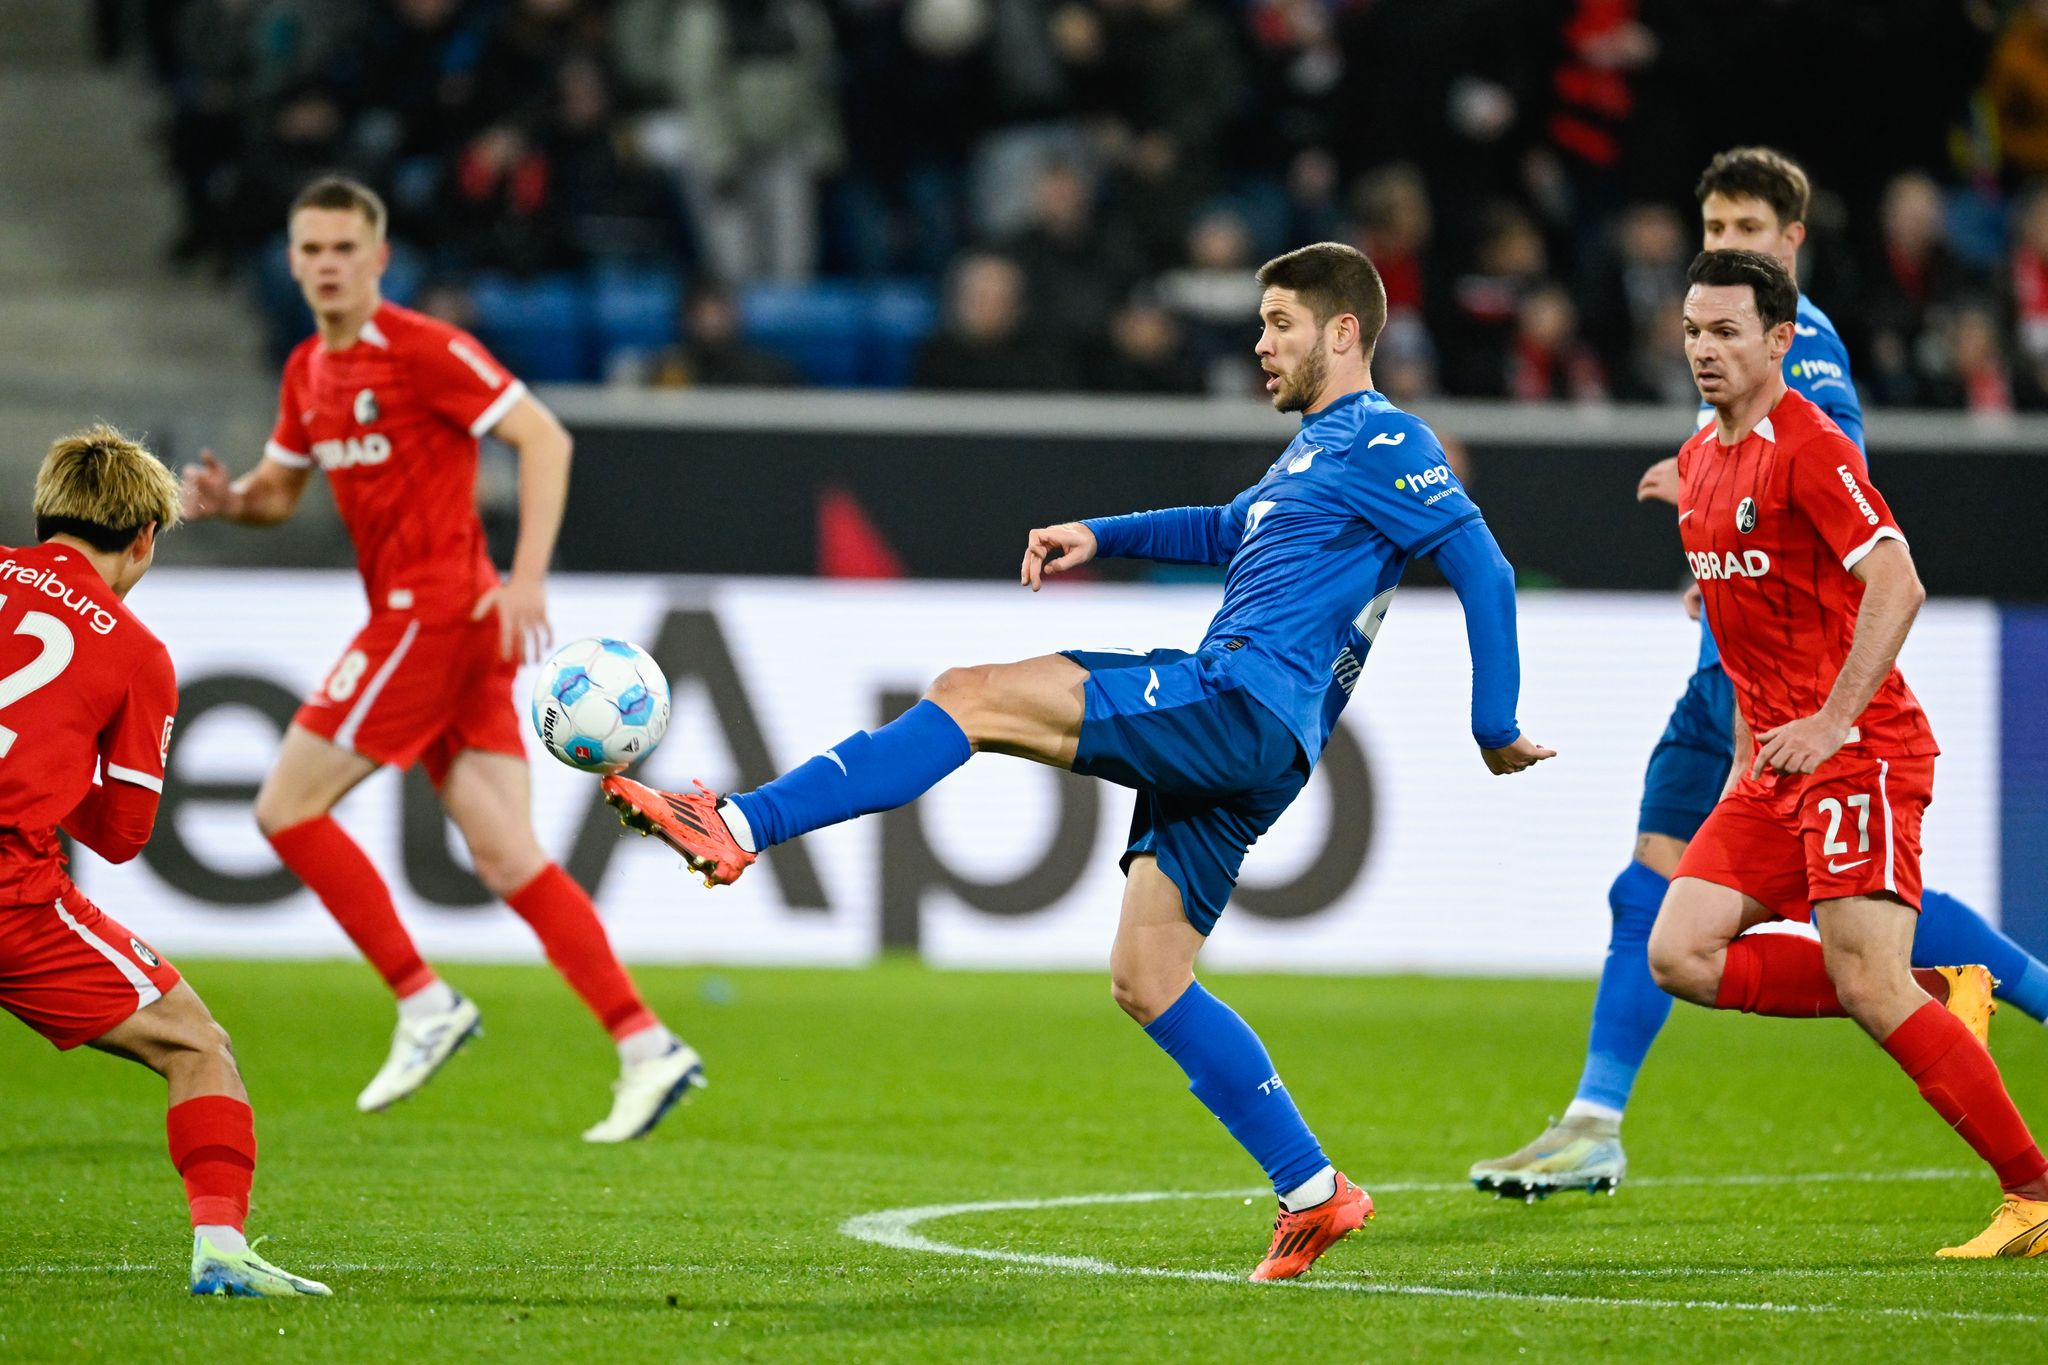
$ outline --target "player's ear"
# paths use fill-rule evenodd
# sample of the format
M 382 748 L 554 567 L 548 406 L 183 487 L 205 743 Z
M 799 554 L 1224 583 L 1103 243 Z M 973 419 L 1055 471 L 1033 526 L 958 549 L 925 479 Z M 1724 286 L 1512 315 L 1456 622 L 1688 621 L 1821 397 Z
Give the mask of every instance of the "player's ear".
M 1786 227 L 1783 232 L 1783 237 L 1795 253 L 1802 247 L 1807 235 L 1806 225 L 1802 222 L 1794 222 Z
M 148 561 L 153 553 L 154 545 L 159 526 L 158 522 L 153 521 L 148 523 L 138 532 L 128 548 L 127 555 L 131 561 L 139 563 Z

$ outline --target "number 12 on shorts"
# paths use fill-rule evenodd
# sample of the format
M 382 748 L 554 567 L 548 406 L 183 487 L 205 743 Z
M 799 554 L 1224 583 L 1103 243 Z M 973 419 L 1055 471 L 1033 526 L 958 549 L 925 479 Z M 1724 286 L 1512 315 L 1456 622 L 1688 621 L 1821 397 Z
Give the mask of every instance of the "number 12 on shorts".
M 1823 855 L 1831 857 L 1849 851 L 1849 845 L 1839 838 L 1844 814 L 1844 802 L 1834 797 L 1826 797 L 1816 802 L 1816 810 L 1827 816 L 1828 825 L 1822 848 Z M 1869 810 L 1871 799 L 1869 793 L 1849 795 L 1845 804 L 1856 811 L 1857 831 L 1857 852 L 1866 853 L 1870 851 L 1869 832 Z

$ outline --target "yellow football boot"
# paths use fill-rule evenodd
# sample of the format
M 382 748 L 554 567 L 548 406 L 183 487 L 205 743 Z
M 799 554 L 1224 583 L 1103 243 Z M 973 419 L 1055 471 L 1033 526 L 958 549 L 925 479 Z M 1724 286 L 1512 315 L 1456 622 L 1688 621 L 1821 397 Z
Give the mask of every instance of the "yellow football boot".
M 1943 1258 L 2033 1257 L 2048 1254 L 2048 1202 L 2027 1200 L 2008 1194 L 1985 1231 L 1960 1246 L 1942 1248 L 1935 1254 Z

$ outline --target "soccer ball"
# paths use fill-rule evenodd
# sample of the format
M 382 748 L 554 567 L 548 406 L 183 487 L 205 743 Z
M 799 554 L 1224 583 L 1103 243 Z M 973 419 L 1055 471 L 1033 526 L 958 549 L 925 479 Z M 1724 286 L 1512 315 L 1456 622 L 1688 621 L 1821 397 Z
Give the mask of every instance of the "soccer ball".
M 532 724 L 547 749 L 560 761 L 585 773 L 608 774 L 622 771 L 654 748 L 664 734 L 671 712 L 670 690 L 664 674 L 649 655 L 634 644 L 616 639 L 584 638 L 563 645 L 541 663 L 532 698 Z

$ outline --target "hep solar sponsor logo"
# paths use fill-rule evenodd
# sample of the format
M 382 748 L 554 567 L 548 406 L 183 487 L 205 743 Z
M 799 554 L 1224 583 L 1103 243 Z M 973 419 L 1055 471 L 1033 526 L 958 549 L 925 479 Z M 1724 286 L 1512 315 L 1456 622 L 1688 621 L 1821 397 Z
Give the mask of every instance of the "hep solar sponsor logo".
M 1763 577 L 1769 573 L 1771 564 L 1768 554 L 1758 549 L 1740 552 L 1729 551 L 1724 554 L 1711 551 L 1689 551 L 1686 557 L 1696 580 L 1705 581 Z
M 1826 378 L 1840 380 L 1846 375 L 1842 365 L 1816 357 L 1792 364 L 1790 371 L 1792 377 L 1809 379 Z

